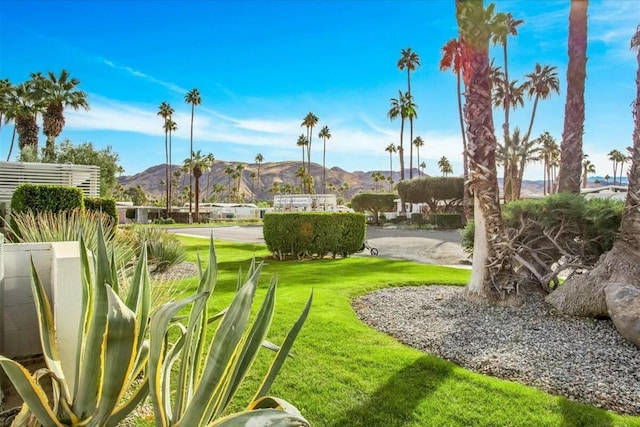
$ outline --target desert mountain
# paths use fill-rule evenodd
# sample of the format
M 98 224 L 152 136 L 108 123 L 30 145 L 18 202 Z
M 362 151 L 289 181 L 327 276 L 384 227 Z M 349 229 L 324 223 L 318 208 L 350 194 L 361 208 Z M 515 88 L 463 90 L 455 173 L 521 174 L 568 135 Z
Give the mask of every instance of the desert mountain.
M 203 174 L 200 179 L 200 191 L 201 197 L 207 199 L 214 194 L 214 186 L 218 185 L 219 190 L 217 200 L 224 200 L 230 189 L 237 188 L 238 182 L 233 176 L 237 166 L 242 165 L 239 194 L 244 194 L 245 200 L 257 200 L 272 200 L 274 183 L 282 189 L 288 186 L 293 187 L 300 187 L 300 180 L 296 175 L 297 170 L 302 166 L 301 162 L 292 161 L 278 162 L 265 162 L 260 165 L 259 178 L 258 183 L 258 164 L 251 164 L 235 162 L 216 161 L 210 171 Z M 378 172 L 385 177 L 389 177 L 389 171 L 361 171 L 348 172 L 338 167 L 334 167 L 326 170 L 327 192 L 331 192 L 332 187 L 336 189 L 333 193 L 342 194 L 338 189 L 345 186 L 344 197 L 347 201 L 354 195 L 362 191 L 371 191 L 377 189 L 381 191 L 388 191 L 390 184 L 386 181 L 375 182 L 373 175 Z M 165 165 L 161 163 L 135 175 L 119 177 L 118 181 L 126 189 L 140 185 L 147 194 L 160 199 L 164 193 Z M 322 192 L 322 166 L 312 162 L 311 170 L 317 194 Z M 524 181 L 523 186 L 523 194 L 542 193 L 542 181 Z M 189 176 L 181 174 L 177 181 L 177 188 L 182 189 L 189 186 Z M 393 179 L 396 183 L 400 178 L 400 171 L 393 171 Z M 181 168 L 177 165 L 172 165 L 172 174 L 178 172 Z M 418 170 L 414 169 L 414 177 L 418 177 Z M 404 175 L 408 178 L 408 170 Z

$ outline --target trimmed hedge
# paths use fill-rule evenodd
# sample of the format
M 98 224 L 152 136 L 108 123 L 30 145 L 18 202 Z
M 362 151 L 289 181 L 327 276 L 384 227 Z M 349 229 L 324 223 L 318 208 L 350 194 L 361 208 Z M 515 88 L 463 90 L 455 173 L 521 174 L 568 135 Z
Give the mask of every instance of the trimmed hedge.
M 111 198 L 101 198 L 99 197 L 95 198 L 88 197 L 84 199 L 85 211 L 96 211 L 104 213 L 112 217 L 117 225 L 119 221 L 115 200 Z
M 33 211 L 34 213 L 47 212 L 57 213 L 63 211 L 68 211 L 79 208 L 84 209 L 83 193 L 80 188 L 68 186 L 62 186 L 25 183 L 17 187 L 12 197 L 11 204 L 11 211 L 16 213 L 29 211 Z
M 437 228 L 456 229 L 463 228 L 464 220 L 463 222 L 463 217 L 461 214 L 453 213 L 432 213 L 429 217 L 429 223 L 433 225 Z M 413 222 L 413 216 L 412 219 Z
M 354 210 L 360 212 L 368 211 L 372 213 L 374 217 L 374 224 L 380 224 L 379 216 L 381 212 L 392 211 L 396 210 L 396 203 L 393 201 L 399 197 L 395 194 L 391 193 L 358 193 L 351 200 L 351 205 Z
M 286 213 L 265 213 L 263 220 L 263 233 L 267 247 L 277 257 L 282 260 L 289 256 L 295 256 L 299 258 L 310 256 L 323 257 L 328 254 L 347 256 L 360 250 L 365 239 L 366 226 L 364 214 L 344 212 L 337 213 L 325 212 L 288 212 Z

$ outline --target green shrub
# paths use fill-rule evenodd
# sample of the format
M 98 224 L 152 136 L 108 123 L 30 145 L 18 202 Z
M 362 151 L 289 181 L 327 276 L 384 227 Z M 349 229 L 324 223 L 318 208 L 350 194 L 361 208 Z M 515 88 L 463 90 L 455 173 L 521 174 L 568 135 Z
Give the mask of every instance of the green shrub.
M 11 204 L 11 210 L 16 213 L 31 210 L 37 213 L 42 212 L 51 212 L 55 213 L 63 211 L 69 211 L 78 208 L 84 207 L 82 190 L 76 187 L 35 184 L 30 184 L 26 183 L 17 187 L 12 197 Z
M 136 216 L 136 209 L 134 208 L 127 208 L 125 212 L 125 217 L 130 220 L 132 221 L 135 220 Z
M 272 253 L 281 259 L 291 255 L 299 257 L 310 256 L 322 257 L 328 254 L 347 256 L 356 252 L 360 249 L 365 238 L 365 221 L 363 213 L 353 213 L 343 212 L 339 213 L 321 212 L 302 212 L 298 213 L 267 213 L 264 217 L 263 233 L 267 246 Z
M 11 214 L 12 230 L 17 242 L 44 242 L 79 241 L 82 233 L 88 249 L 95 253 L 98 247 L 98 234 L 100 227 L 104 230 L 102 234 L 110 249 L 114 250 L 116 263 L 119 267 L 130 265 L 136 254 L 140 252 L 141 246 L 129 235 L 118 230 L 112 218 L 104 213 L 94 211 L 84 212 L 79 208 L 68 212 L 47 212 L 35 213 L 31 211 Z
M 464 251 L 470 254 L 474 253 L 473 252 L 474 238 L 475 228 L 475 224 L 473 220 L 469 220 L 461 232 L 461 244 Z
M 115 200 L 111 198 L 102 198 L 98 197 L 96 198 L 86 197 L 84 200 L 85 211 L 97 211 L 102 212 L 110 216 L 114 219 L 116 225 L 119 221 Z
M 452 229 L 459 229 L 463 227 L 463 217 L 461 214 L 453 213 L 432 213 L 429 217 L 429 223 L 433 225 L 437 228 Z M 412 219 L 413 222 L 413 216 Z
M 184 261 L 186 252 L 177 236 L 159 228 L 155 227 L 141 225 L 128 228 L 121 231 L 129 235 L 136 243 L 136 248 L 142 248 L 146 242 L 147 247 L 149 263 L 154 272 L 161 272 L 166 270 L 172 266 Z
M 159 225 L 174 224 L 177 222 L 172 218 L 156 218 L 155 220 L 154 218 L 153 224 Z
M 373 215 L 373 222 L 376 224 L 380 224 L 379 215 L 383 212 L 396 210 L 396 204 L 394 200 L 398 198 L 397 194 L 387 193 L 359 193 L 352 198 L 351 203 L 351 207 L 358 212 L 371 212 Z

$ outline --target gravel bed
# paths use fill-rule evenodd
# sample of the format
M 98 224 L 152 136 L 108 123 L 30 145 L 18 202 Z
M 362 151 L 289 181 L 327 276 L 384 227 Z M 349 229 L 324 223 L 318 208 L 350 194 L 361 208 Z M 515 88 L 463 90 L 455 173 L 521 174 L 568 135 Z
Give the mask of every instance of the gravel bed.
M 454 286 L 425 286 L 386 289 L 355 299 L 352 304 L 359 318 L 371 326 L 412 347 L 448 360 L 475 372 L 518 382 L 575 400 L 622 413 L 640 415 L 640 350 L 620 336 L 610 320 L 579 319 L 554 314 L 539 294 L 527 294 L 525 303 L 518 307 L 495 307 L 477 304 L 463 298 L 463 288 Z

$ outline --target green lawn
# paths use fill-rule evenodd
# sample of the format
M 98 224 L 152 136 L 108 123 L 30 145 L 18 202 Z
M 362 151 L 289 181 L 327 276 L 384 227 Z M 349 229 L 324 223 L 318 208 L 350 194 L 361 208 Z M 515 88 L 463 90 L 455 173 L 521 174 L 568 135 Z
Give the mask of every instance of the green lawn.
M 281 262 L 270 259 L 264 246 L 216 241 L 219 269 L 218 289 L 223 292 L 212 302 L 211 313 L 228 303 L 235 288 L 238 268 L 246 269 L 252 257 L 266 257 L 261 283 L 260 302 L 271 275 L 277 275 L 279 281 L 275 316 L 269 340 L 279 344 L 300 313 L 312 289 L 315 295 L 310 315 L 293 349 L 295 357 L 289 360 L 271 390 L 271 394 L 285 399 L 296 405 L 314 426 L 367 426 L 621 426 L 640 426 L 640 417 L 622 416 L 545 393 L 526 386 L 473 373 L 448 362 L 410 348 L 360 322 L 350 304 L 351 298 L 377 289 L 394 286 L 440 284 L 464 285 L 469 277 L 469 271 L 370 257 L 312 261 L 293 261 Z M 235 411 L 249 401 L 271 359 L 272 353 L 263 351 L 243 389 L 236 397 Z M 188 248 L 188 259 L 195 260 L 196 249 L 205 258 L 208 248 L 208 239 L 181 238 Z M 185 295 L 195 290 L 195 280 L 183 281 Z

